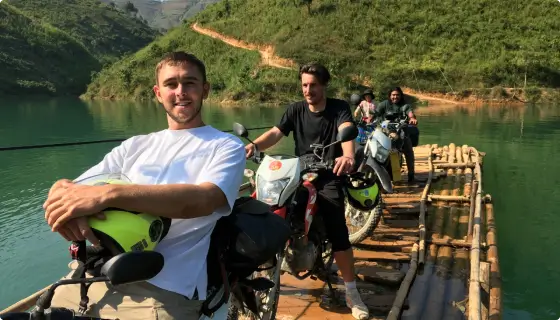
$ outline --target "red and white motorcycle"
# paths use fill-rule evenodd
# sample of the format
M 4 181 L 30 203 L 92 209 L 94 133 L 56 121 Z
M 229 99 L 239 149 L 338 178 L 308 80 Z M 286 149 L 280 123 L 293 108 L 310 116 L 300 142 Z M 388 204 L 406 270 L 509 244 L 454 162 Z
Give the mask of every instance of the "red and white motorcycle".
M 331 251 L 331 244 L 327 239 L 325 229 L 321 215 L 316 214 L 316 205 L 317 191 L 312 182 L 327 170 L 333 170 L 334 163 L 329 163 L 323 160 L 327 149 L 337 144 L 355 139 L 358 135 L 358 129 L 354 126 L 347 126 L 337 134 L 337 141 L 325 146 L 318 144 L 311 145 L 314 155 L 300 157 L 280 154 L 274 155 L 264 155 L 256 149 L 252 160 L 260 164 L 256 173 L 249 169 L 245 170 L 245 176 L 249 178 L 253 187 L 252 197 L 271 206 L 273 212 L 288 221 L 292 230 L 292 234 L 284 250 L 278 254 L 278 276 L 269 280 L 278 283 L 280 274 L 286 272 L 301 280 L 310 277 L 315 280 L 319 278 L 327 283 L 334 301 L 334 291 L 331 282 L 331 268 L 334 258 Z M 246 139 L 250 142 L 246 128 L 242 124 L 234 123 L 233 129 L 235 134 Z M 273 298 L 269 295 L 268 299 L 278 299 L 278 291 Z

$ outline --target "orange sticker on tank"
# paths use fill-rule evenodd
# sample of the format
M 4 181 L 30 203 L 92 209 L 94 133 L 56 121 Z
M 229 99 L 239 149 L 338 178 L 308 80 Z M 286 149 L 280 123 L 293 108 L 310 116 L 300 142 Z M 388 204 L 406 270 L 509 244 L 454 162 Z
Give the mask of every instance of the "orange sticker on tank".
M 269 168 L 272 172 L 273 171 L 279 170 L 282 166 L 282 163 L 279 161 L 273 161 L 269 164 Z

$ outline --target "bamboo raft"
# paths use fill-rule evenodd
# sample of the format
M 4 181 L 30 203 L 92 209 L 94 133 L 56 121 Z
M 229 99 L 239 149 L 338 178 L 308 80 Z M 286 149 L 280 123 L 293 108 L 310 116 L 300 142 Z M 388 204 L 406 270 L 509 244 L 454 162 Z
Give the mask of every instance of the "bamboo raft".
M 482 195 L 482 167 L 484 154 L 469 146 L 447 146 L 427 145 L 415 147 L 416 179 L 426 182 L 409 186 L 398 182 L 395 186 L 395 193 L 384 196 L 385 209 L 382 219 L 372 235 L 353 248 L 356 261 L 357 285 L 363 299 L 370 311 L 370 319 L 445 319 L 494 320 L 501 319 L 502 312 L 501 295 L 501 283 L 493 208 L 490 195 Z M 337 270 L 333 270 L 335 277 L 333 284 L 338 293 L 339 301 L 330 301 L 326 284 L 319 280 L 308 279 L 301 281 L 287 275 L 281 277 L 281 294 L 276 319 L 353 319 L 344 301 L 344 285 Z M 28 311 L 47 287 L 0 312 Z
M 493 209 L 490 196 L 482 194 L 482 166 L 484 154 L 469 146 L 451 144 L 447 146 L 427 145 L 415 147 L 415 163 L 417 179 L 424 182 L 409 186 L 403 183 L 396 183 L 394 194 L 384 195 L 385 208 L 382 220 L 371 236 L 354 247 L 358 288 L 370 312 L 370 319 L 425 319 L 432 320 L 445 319 L 494 320 L 501 319 L 501 279 L 499 269 Z M 301 281 L 284 274 L 281 280 L 281 295 L 276 319 L 354 319 L 344 301 L 344 284 L 337 270 L 336 286 L 338 301 L 330 301 L 326 284 L 321 281 L 308 279 Z M 406 164 L 401 170 L 406 173 Z

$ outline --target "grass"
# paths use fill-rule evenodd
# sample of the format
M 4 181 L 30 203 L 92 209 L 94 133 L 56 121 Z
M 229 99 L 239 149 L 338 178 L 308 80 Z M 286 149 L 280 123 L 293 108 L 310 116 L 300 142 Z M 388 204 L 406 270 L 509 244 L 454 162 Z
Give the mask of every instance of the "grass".
M 155 82 L 154 70 L 157 63 L 166 52 L 183 50 L 193 53 L 206 63 L 207 73 L 211 88 L 210 101 L 232 103 L 266 103 L 272 101 L 282 103 L 300 97 L 300 89 L 297 81 L 297 72 L 293 71 L 260 66 L 260 56 L 258 52 L 234 48 L 220 41 L 198 34 L 186 26 L 180 26 L 158 39 L 148 46 L 103 70 L 95 76 L 87 91 L 82 97 L 86 99 L 133 99 L 140 100 L 153 99 L 154 95 L 152 89 Z
M 399 85 L 430 92 L 458 92 L 462 90 L 500 87 L 539 87 L 560 88 L 560 39 L 556 34 L 560 27 L 558 2 L 549 1 L 496 0 L 490 5 L 484 0 L 427 2 L 418 0 L 405 0 L 397 2 L 366 0 L 313 0 L 309 8 L 298 0 L 227 0 L 210 6 L 184 23 L 189 25 L 195 21 L 220 32 L 249 42 L 273 44 L 280 56 L 293 59 L 297 62 L 319 61 L 328 66 L 335 76 L 346 79 L 351 74 L 371 81 L 376 91 L 383 94 L 389 86 Z

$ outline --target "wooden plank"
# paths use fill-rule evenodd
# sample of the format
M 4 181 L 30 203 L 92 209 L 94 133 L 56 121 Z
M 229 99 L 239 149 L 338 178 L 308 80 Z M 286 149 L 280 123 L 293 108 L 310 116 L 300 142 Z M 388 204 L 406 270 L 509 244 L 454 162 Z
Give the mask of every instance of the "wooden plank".
M 410 260 L 410 255 L 404 253 L 394 252 L 381 252 L 375 251 L 357 250 L 353 250 L 354 259 L 357 260 L 380 261 L 406 261 Z

